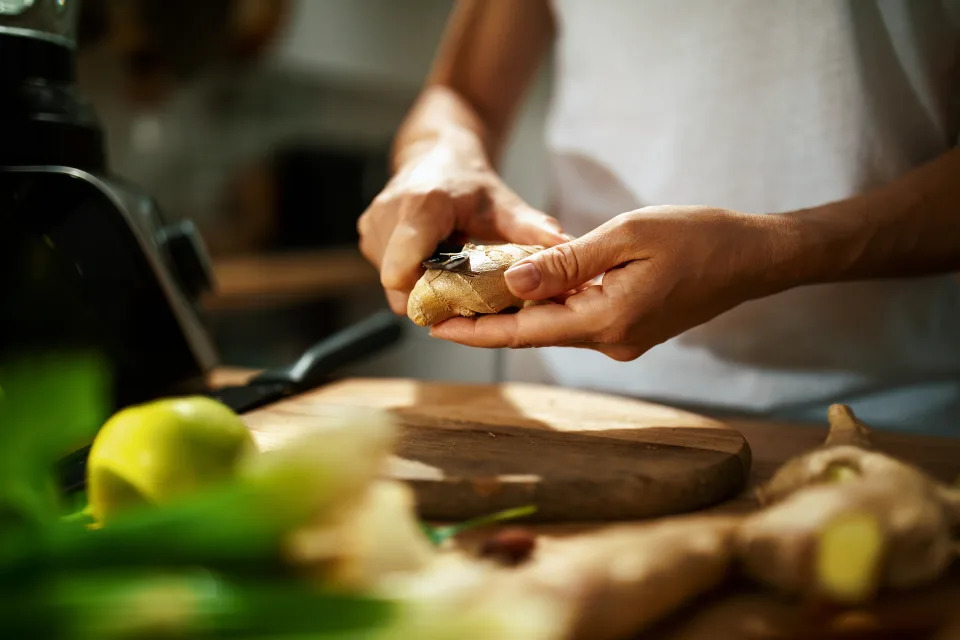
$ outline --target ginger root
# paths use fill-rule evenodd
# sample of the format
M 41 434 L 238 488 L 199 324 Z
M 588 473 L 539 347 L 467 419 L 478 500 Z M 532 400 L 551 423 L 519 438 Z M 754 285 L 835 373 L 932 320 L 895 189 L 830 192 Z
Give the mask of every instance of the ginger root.
M 767 484 L 758 490 L 758 498 L 765 508 L 745 519 L 737 534 L 738 554 L 745 574 L 782 591 L 844 603 L 865 602 L 883 587 L 908 588 L 932 582 L 944 573 L 954 556 L 953 532 L 960 520 L 960 492 L 941 484 L 917 468 L 871 449 L 870 430 L 844 405 L 834 405 L 829 409 L 830 433 L 823 446 L 784 464 Z
M 463 247 L 463 265 L 456 270 L 428 269 L 416 284 L 409 297 L 407 313 L 411 320 L 421 326 L 431 326 L 447 319 L 459 316 L 470 317 L 479 314 L 495 314 L 512 307 L 523 307 L 526 302 L 510 293 L 502 274 L 514 263 L 543 249 L 543 247 L 508 244 L 481 246 L 468 244 Z
M 632 636 L 721 584 L 728 576 L 733 558 L 733 535 L 739 520 L 735 517 L 692 515 L 645 523 L 613 526 L 603 530 L 567 538 L 545 536 L 538 541 L 536 554 L 528 563 L 502 571 L 506 584 L 502 587 L 542 595 L 570 616 L 571 628 L 565 637 L 574 640 L 612 640 Z
M 730 579 L 735 569 L 763 585 L 788 594 L 848 606 L 870 601 L 885 588 L 905 589 L 933 582 L 944 573 L 953 556 L 952 536 L 960 519 L 960 490 L 945 487 L 919 469 L 871 449 L 869 428 L 857 419 L 848 407 L 837 405 L 830 409 L 831 432 L 824 445 L 784 464 L 760 491 L 761 510 L 743 515 L 673 517 L 654 522 L 619 526 L 567 538 L 542 537 L 536 543 L 536 553 L 527 562 L 501 570 L 502 585 L 487 585 L 487 591 L 537 593 L 569 616 L 567 638 L 601 640 L 625 637 L 643 631 Z M 715 637 L 715 627 L 704 637 Z

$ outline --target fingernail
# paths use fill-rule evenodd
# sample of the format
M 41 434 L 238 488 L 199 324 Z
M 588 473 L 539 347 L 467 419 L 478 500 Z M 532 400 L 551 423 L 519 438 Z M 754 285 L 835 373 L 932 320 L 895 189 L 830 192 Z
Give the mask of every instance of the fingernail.
M 540 285 L 541 279 L 541 275 L 537 266 L 532 263 L 528 262 L 513 266 L 505 272 L 505 279 L 508 285 L 514 292 L 521 293 L 525 293 L 533 291 Z
M 561 233 L 560 235 L 568 241 L 572 241 L 576 239 L 576 237 L 570 234 L 566 233 Z

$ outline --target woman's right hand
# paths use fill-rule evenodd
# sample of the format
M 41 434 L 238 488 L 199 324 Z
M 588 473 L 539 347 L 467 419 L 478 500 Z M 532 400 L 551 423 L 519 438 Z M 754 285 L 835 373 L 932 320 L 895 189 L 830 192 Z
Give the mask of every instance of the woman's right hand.
M 556 219 L 529 206 L 501 180 L 482 154 L 455 148 L 452 144 L 433 143 L 429 149 L 406 161 L 358 220 L 361 253 L 378 268 L 390 307 L 396 313 L 406 315 L 408 295 L 423 271 L 420 263 L 432 255 L 441 242 L 457 232 L 479 241 L 499 241 L 550 246 L 569 240 Z

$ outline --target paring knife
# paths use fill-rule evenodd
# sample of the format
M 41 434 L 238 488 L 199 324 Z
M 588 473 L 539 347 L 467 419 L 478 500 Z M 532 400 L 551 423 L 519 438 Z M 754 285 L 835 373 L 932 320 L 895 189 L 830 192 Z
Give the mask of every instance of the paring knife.
M 272 403 L 288 396 L 315 388 L 327 382 L 336 370 L 359 361 L 399 341 L 402 335 L 402 321 L 395 314 L 384 311 L 331 335 L 311 347 L 293 364 L 267 370 L 254 377 L 246 384 L 209 390 L 204 394 L 225 404 L 238 413 L 245 413 Z M 90 449 L 89 445 L 69 455 L 61 461 L 61 486 L 68 494 L 85 489 L 86 475 L 86 462 Z

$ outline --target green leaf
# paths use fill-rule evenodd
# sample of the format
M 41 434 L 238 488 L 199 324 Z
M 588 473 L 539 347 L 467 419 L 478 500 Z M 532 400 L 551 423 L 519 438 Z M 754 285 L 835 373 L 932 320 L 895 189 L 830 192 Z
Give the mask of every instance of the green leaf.
M 82 516 L 85 517 L 90 516 L 91 510 L 88 500 L 87 492 L 82 490 L 63 497 L 63 504 L 64 514 L 61 519 L 74 519 Z
M 22 467 L 25 462 L 50 464 L 73 448 L 89 440 L 108 416 L 110 395 L 106 370 L 99 358 L 88 353 L 68 356 L 40 356 L 0 364 L 0 383 L 5 391 L 0 404 L 0 460 Z M 42 473 L 50 470 L 43 467 Z
M 501 522 L 523 518 L 535 513 L 537 509 L 532 505 L 514 508 L 475 518 L 458 524 L 441 526 L 434 526 L 424 523 L 420 524 L 424 531 L 433 544 L 439 546 L 463 532 Z
M 0 363 L 0 385 L 4 389 L 0 401 L 0 533 L 5 528 L 53 521 L 60 515 L 59 496 L 55 473 L 57 460 L 73 448 L 90 440 L 109 413 L 110 401 L 107 370 L 97 355 L 84 353 L 64 355 L 37 355 Z
M 92 507 L 87 504 L 76 510 L 63 516 L 61 519 L 63 522 L 74 523 L 78 523 L 86 525 L 91 525 L 96 523 L 95 517 L 93 516 Z
M 61 640 L 129 640 L 135 638 L 280 638 L 299 637 L 320 639 L 353 636 L 358 637 L 390 627 L 397 617 L 398 606 L 392 602 L 374 597 L 323 591 L 304 581 L 267 578 L 239 578 L 200 569 L 152 572 L 123 569 L 62 574 L 28 585 L 0 591 L 0 638 L 57 638 Z
M 111 517 L 100 528 L 89 530 L 82 516 L 61 518 L 37 533 L 34 555 L 10 559 L 4 566 L 0 552 L 0 575 L 18 575 L 30 567 L 45 566 L 53 568 L 86 569 L 97 567 L 168 567 L 190 565 L 252 569 L 281 566 L 284 539 L 293 531 L 308 522 L 314 511 L 295 508 L 279 508 L 286 494 L 297 489 L 284 485 L 257 482 L 258 478 L 243 477 L 211 486 L 164 504 L 132 507 Z
M 113 517 L 101 527 L 90 531 L 81 519 L 65 519 L 45 528 L 41 534 L 36 558 L 22 558 L 20 564 L 33 566 L 41 563 L 54 568 L 79 569 L 118 567 L 167 567 L 189 565 L 216 567 L 266 567 L 279 564 L 282 542 L 286 533 L 292 528 L 291 523 L 272 518 L 267 503 L 245 487 L 228 484 L 210 488 L 171 503 L 132 508 Z M 21 567 L 13 566 L 6 569 L 15 572 Z

